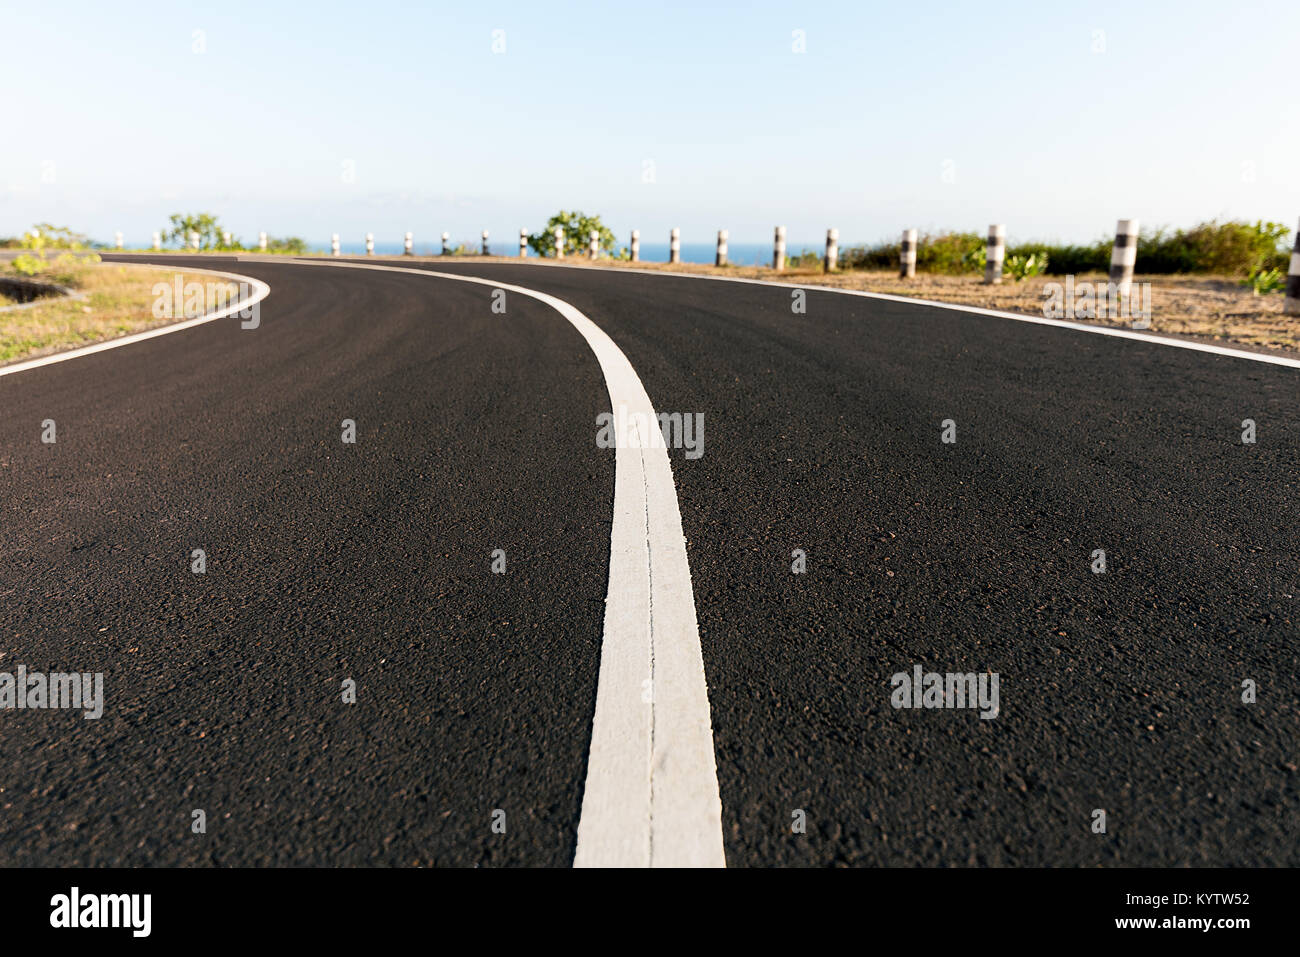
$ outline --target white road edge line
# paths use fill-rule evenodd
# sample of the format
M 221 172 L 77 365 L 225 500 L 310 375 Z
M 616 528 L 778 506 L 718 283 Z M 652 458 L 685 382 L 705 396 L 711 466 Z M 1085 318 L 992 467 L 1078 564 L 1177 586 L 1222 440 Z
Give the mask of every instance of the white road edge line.
M 625 408 L 627 416 L 614 415 L 618 433 L 609 576 L 592 735 L 574 867 L 725 867 L 720 801 L 708 698 L 685 539 L 669 458 L 662 442 L 647 443 L 636 433 L 637 412 L 656 422 L 652 403 L 631 363 L 609 336 L 573 305 L 543 292 L 487 279 L 417 268 L 295 259 L 293 264 L 389 271 L 473 283 L 530 297 L 555 309 L 584 337 L 599 362 L 614 412 Z
M 662 270 L 621 269 L 568 263 L 541 262 L 535 259 L 520 258 L 512 260 L 497 260 L 482 264 L 519 265 L 553 268 L 582 269 L 617 275 L 662 276 L 720 282 L 740 283 L 841 294 L 908 304 L 920 305 L 1101 335 L 1293 368 L 1300 368 L 1300 358 L 1254 352 L 1130 330 L 1011 312 L 904 296 L 812 284 L 801 285 L 797 283 L 737 277 L 714 276 Z
M 253 295 L 226 308 L 195 318 L 159 327 L 75 349 L 57 353 L 0 367 L 0 377 L 6 376 L 108 350 L 179 331 L 230 316 L 265 299 L 270 292 L 270 287 L 266 283 L 248 276 L 216 270 L 185 266 L 175 270 L 179 273 L 206 273 L 232 279 L 238 282 L 248 283 L 254 290 Z M 112 264 L 134 268 L 149 267 L 165 269 L 169 267 L 148 263 L 113 262 Z

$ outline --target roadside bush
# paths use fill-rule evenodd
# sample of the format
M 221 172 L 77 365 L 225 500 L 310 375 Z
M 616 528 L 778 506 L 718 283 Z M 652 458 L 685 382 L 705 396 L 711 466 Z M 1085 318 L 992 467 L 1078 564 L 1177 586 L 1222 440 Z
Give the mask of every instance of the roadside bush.
M 822 255 L 815 251 L 805 249 L 797 253 L 788 253 L 786 259 L 786 263 L 789 268 L 814 268 L 822 265 Z
M 1019 243 L 1007 248 L 1008 261 L 1015 257 L 1042 259 L 1046 264 L 1044 272 L 1051 275 L 1080 274 L 1098 271 L 1108 272 L 1111 254 L 1111 241 L 1099 241 L 1092 245 L 1055 245 L 1039 242 Z
M 985 264 L 986 251 L 984 238 L 973 232 L 950 232 L 938 234 L 922 234 L 918 237 L 917 270 L 955 275 L 982 271 Z M 901 243 L 895 241 L 866 246 L 847 247 L 841 250 L 840 262 L 843 269 L 898 269 L 901 257 Z M 820 256 L 811 252 L 815 262 L 820 262 Z
M 66 227 L 57 227 L 47 223 L 38 223 L 22 236 L 21 247 L 34 250 L 42 258 L 46 249 L 80 250 L 89 247 L 89 240 L 85 235 L 79 234 Z
M 1048 269 L 1049 257 L 1046 253 L 1039 252 L 1027 255 L 1013 254 L 1006 257 L 1003 267 L 1003 275 L 1008 277 L 1017 282 L 1041 275 Z
M 46 265 L 44 278 L 58 285 L 76 287 L 81 286 L 83 277 L 87 267 L 102 262 L 101 257 L 93 252 L 84 253 L 72 251 L 62 253 Z
M 1139 272 L 1172 273 L 1204 272 L 1229 275 L 1248 275 L 1257 270 L 1279 267 L 1285 262 L 1283 244 L 1290 232 L 1286 225 L 1261 221 L 1252 224 L 1241 221 L 1205 222 L 1186 230 L 1157 229 L 1139 239 L 1137 258 Z
M 267 253 L 280 253 L 294 255 L 305 255 L 309 249 L 307 241 L 299 237 L 276 237 L 268 236 L 267 243 Z
M 615 248 L 615 237 L 611 230 L 603 224 L 599 216 L 588 216 L 580 211 L 567 212 L 562 210 L 550 218 L 541 233 L 529 235 L 528 244 L 540 257 L 555 256 L 554 230 L 558 225 L 564 228 L 564 252 L 566 256 L 585 255 L 589 248 L 591 230 L 598 231 L 598 248 L 607 256 L 612 256 Z
M 1136 271 L 1149 274 L 1206 273 L 1250 277 L 1273 268 L 1285 273 L 1288 267 L 1290 229 L 1281 223 L 1259 221 L 1252 224 L 1244 221 L 1204 222 L 1187 229 L 1158 228 L 1144 231 L 1139 238 Z M 1019 243 L 1007 248 L 1008 263 L 1015 257 L 1046 261 L 1045 273 L 1055 275 L 1108 272 L 1114 238 L 1107 235 L 1090 244 Z M 976 272 L 982 269 L 986 238 L 975 233 L 922 234 L 918 246 L 917 270 L 953 274 Z M 868 269 L 898 269 L 900 248 L 899 242 L 884 242 L 871 246 L 849 247 L 841 254 L 845 268 Z
M 986 261 L 986 238 L 972 232 L 947 233 L 936 236 L 927 235 L 919 238 L 917 254 L 917 268 L 924 271 L 953 275 L 983 271 Z
M 1280 269 L 1276 268 L 1261 269 L 1253 270 L 1247 278 L 1240 281 L 1240 285 L 1250 287 L 1255 295 L 1259 295 L 1283 291 L 1286 283 L 1286 276 Z
M 28 254 L 22 254 L 14 258 L 11 264 L 12 270 L 21 275 L 29 277 L 36 275 L 44 266 L 44 262 L 38 257 Z
M 163 239 L 181 249 L 190 248 L 190 233 L 197 233 L 199 237 L 199 250 L 213 250 L 221 247 L 222 229 L 216 216 L 208 213 L 186 214 L 177 214 L 170 215 L 171 228 L 164 233 Z

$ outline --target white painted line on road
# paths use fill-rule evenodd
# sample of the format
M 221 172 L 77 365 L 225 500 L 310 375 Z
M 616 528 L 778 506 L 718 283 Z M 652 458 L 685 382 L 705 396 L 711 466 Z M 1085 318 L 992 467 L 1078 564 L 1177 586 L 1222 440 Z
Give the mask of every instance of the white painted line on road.
M 584 269 L 619 275 L 656 276 L 759 285 L 848 295 L 915 305 L 920 305 L 1101 335 L 1293 368 L 1300 368 L 1300 359 L 1281 355 L 1255 352 L 1124 329 L 918 298 L 813 284 L 734 277 L 713 276 L 667 270 L 625 269 L 576 264 L 547 262 L 540 260 L 511 260 L 500 264 L 510 266 L 523 264 L 540 268 Z
M 216 275 L 249 284 L 254 290 L 253 295 L 230 306 L 206 315 L 79 348 L 0 367 L 0 377 L 33 369 L 128 345 L 227 317 L 262 301 L 270 292 L 270 288 L 266 283 L 248 276 L 216 270 L 185 266 L 175 271 L 182 273 L 202 273 Z M 156 264 L 114 262 L 114 264 L 137 268 Z M 154 268 L 167 268 L 162 265 Z
M 396 266 L 298 260 L 299 265 L 390 271 L 477 284 L 531 297 L 557 310 L 584 337 L 600 364 L 612 405 L 617 430 L 614 506 L 608 586 L 592 739 L 574 865 L 585 867 L 725 867 L 719 795 L 708 698 L 686 546 L 672 472 L 665 444 L 637 434 L 637 421 L 656 422 L 653 405 L 630 361 L 604 331 L 568 302 L 535 290 L 478 277 Z

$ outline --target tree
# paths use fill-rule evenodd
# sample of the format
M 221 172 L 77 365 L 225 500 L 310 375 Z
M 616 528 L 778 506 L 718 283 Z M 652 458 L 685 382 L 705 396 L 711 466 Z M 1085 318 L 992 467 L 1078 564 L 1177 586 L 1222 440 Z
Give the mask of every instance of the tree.
M 210 250 L 222 248 L 222 228 L 214 215 L 206 213 L 198 214 L 171 214 L 170 221 L 172 228 L 165 233 L 165 240 L 182 248 L 190 248 L 190 233 L 199 233 L 199 250 Z
M 528 237 L 528 245 L 540 256 L 554 256 L 556 252 L 554 230 L 558 225 L 564 228 L 564 252 L 565 256 L 585 255 L 589 249 L 590 235 L 593 230 L 598 232 L 598 249 L 606 255 L 614 255 L 615 236 L 601 221 L 600 216 L 587 216 L 580 211 L 568 212 L 562 210 L 551 217 L 543 231 Z

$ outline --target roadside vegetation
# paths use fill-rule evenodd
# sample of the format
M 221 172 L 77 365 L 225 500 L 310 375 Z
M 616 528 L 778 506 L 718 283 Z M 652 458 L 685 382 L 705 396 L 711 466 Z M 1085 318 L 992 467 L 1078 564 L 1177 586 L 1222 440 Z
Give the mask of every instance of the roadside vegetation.
M 209 213 L 197 213 L 183 214 L 177 213 L 169 216 L 170 228 L 162 232 L 162 240 L 170 249 L 181 252 L 192 251 L 191 238 L 197 234 L 199 252 L 261 252 L 256 239 L 248 246 L 222 226 L 217 216 Z M 266 253 L 294 255 L 304 255 L 309 251 L 307 241 L 299 237 L 280 237 L 268 236 Z
M 1247 278 L 1276 270 L 1284 276 L 1288 266 L 1290 227 L 1275 222 L 1207 221 L 1187 229 L 1156 228 L 1142 231 L 1138 242 L 1137 269 L 1146 275 L 1198 274 Z M 1024 242 L 1008 246 L 1005 270 L 1010 270 L 1013 259 L 1028 264 L 1031 258 L 1044 267 L 1037 271 L 1051 275 L 1082 274 L 1108 271 L 1114 238 L 1108 235 L 1085 245 Z M 918 242 L 917 271 L 953 275 L 980 273 L 984 268 L 986 237 L 974 232 L 922 233 Z M 844 269 L 899 269 L 900 242 L 883 241 L 874 245 L 842 248 L 839 261 Z
M 598 233 L 598 250 L 606 258 L 629 259 L 626 248 L 615 251 L 616 240 L 613 232 L 603 224 L 599 216 L 589 216 L 579 211 L 567 212 L 562 210 L 550 218 L 542 231 L 528 236 L 528 244 L 539 257 L 554 257 L 556 253 L 555 227 L 563 227 L 564 251 L 565 256 L 580 256 L 589 254 L 591 231 Z
M 78 299 L 54 296 L 28 308 L 0 312 L 0 363 L 9 363 L 91 344 L 177 321 L 154 316 L 154 286 L 158 283 L 175 284 L 177 270 L 103 263 L 84 236 L 47 224 L 39 224 L 21 238 L 18 247 L 24 251 L 8 263 L 0 262 L 0 276 L 68 288 L 82 296 Z M 222 283 L 221 279 L 206 274 L 182 275 L 182 284 L 189 279 Z M 227 283 L 231 297 L 238 291 L 235 283 Z M 11 301 L 3 301 L 0 306 L 14 305 Z
M 1283 295 L 1290 255 L 1290 228 L 1273 222 L 1210 221 L 1185 229 L 1156 228 L 1140 234 L 1134 282 L 1151 285 L 1151 330 L 1265 348 L 1300 349 L 1300 319 L 1283 314 Z M 633 268 L 773 280 L 801 286 L 828 286 L 1040 315 L 1053 283 L 1072 273 L 1079 281 L 1107 282 L 1113 241 L 1109 236 L 1084 245 L 1026 242 L 1008 245 L 1001 285 L 983 284 L 987 237 L 975 232 L 940 232 L 919 236 L 917 275 L 907 280 L 899 277 L 900 243 L 890 240 L 873 245 L 840 247 L 839 269 L 825 274 L 820 250 L 803 250 L 787 254 L 786 269 L 779 273 L 767 266 L 728 266 L 723 270 L 708 264 L 642 262 Z M 1126 327 L 1127 321 L 1101 318 L 1078 320 Z

